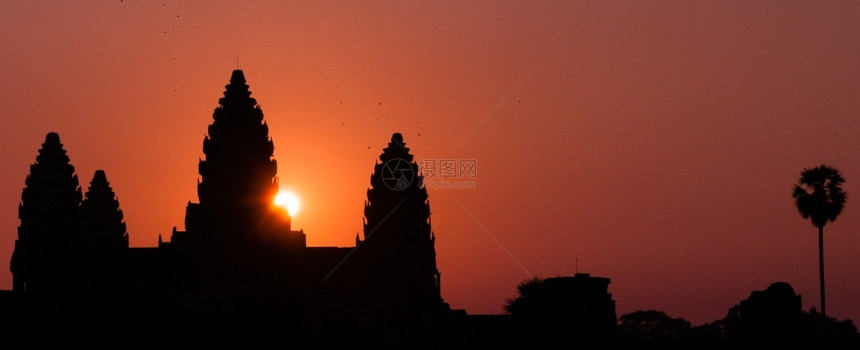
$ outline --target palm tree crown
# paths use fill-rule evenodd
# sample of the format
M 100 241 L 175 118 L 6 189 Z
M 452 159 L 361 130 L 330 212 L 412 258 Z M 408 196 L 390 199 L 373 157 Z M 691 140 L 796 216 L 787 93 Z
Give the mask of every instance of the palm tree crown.
M 845 180 L 837 170 L 824 165 L 802 171 L 799 185 L 795 185 L 793 196 L 797 208 L 801 216 L 805 219 L 810 219 L 813 225 L 818 228 L 822 228 L 827 222 L 833 222 L 842 211 L 846 200 L 846 194 L 841 187 Z

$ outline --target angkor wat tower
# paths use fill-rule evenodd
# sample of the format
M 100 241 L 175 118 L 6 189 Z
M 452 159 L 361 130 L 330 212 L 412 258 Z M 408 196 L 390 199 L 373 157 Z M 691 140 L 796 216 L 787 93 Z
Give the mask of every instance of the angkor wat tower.
M 19 210 L 20 224 L 11 263 L 11 270 L 13 274 L 13 290 L 18 291 L 30 291 L 41 292 L 67 288 L 75 273 L 73 266 L 72 246 L 78 243 L 80 223 L 79 213 L 82 195 L 77 176 L 57 133 L 52 132 L 47 135 L 35 163 L 30 166 L 30 173 L 26 179 Z
M 375 302 L 391 306 L 408 313 L 423 312 L 448 308 L 442 301 L 440 290 L 441 276 L 436 266 L 435 237 L 430 224 L 430 209 L 427 191 L 424 187 L 418 167 L 399 133 L 395 133 L 381 155 L 370 178 L 371 186 L 368 190 L 365 205 L 364 241 L 358 242 L 357 253 L 370 272 L 368 284 L 377 287 L 368 297 Z
M 203 142 L 204 159 L 199 162 L 198 203 L 188 203 L 185 222 L 186 232 L 175 232 L 171 241 L 179 246 L 188 245 L 193 247 L 192 260 L 196 261 L 206 287 L 226 289 L 230 293 L 258 292 L 271 286 L 273 279 L 295 277 L 294 273 L 284 273 L 277 277 L 263 272 L 274 272 L 287 266 L 299 264 L 301 252 L 305 246 L 304 232 L 291 231 L 291 221 L 287 212 L 273 203 L 278 190 L 277 164 L 273 157 L 274 144 L 268 134 L 268 125 L 263 119 L 263 112 L 252 96 L 242 70 L 234 70 L 225 92 L 213 114 L 213 121 Z M 289 266 L 290 272 L 298 267 Z

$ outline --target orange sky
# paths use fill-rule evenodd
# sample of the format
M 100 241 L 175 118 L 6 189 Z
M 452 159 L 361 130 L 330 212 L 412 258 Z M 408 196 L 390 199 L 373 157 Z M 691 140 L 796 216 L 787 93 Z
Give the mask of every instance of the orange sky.
M 803 297 L 804 309 L 818 304 L 817 231 L 795 212 L 790 194 L 802 168 L 827 163 L 843 171 L 850 200 L 841 218 L 824 229 L 828 311 L 833 317 L 860 319 L 860 217 L 858 213 L 860 134 L 860 3 L 853 1 L 578 2 L 570 1 L 484 3 L 455 1 L 349 2 L 286 4 L 280 1 L 124 1 L 87 2 L 7 1 L 0 3 L 0 103 L 0 162 L 0 289 L 12 288 L 8 266 L 18 225 L 17 208 L 28 170 L 47 132 L 58 131 L 85 190 L 96 169 L 104 169 L 122 205 L 133 246 L 155 246 L 159 232 L 167 237 L 174 225 L 182 229 L 186 202 L 196 200 L 197 163 L 211 115 L 238 60 L 264 113 L 276 146 L 280 183 L 300 196 L 303 206 L 293 225 L 306 231 L 309 245 L 350 246 L 361 227 L 363 205 L 373 165 L 394 131 L 402 132 L 416 159 L 477 159 L 477 188 L 429 191 L 444 300 L 471 313 L 498 313 L 518 282 L 532 275 L 547 277 L 580 271 L 608 277 L 619 315 L 639 309 L 659 309 L 697 324 L 720 318 L 733 304 L 776 281 L 788 281 Z

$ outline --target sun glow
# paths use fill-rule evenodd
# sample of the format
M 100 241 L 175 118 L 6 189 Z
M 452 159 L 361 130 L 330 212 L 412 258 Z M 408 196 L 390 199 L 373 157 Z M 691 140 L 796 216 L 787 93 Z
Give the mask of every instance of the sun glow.
M 296 196 L 291 192 L 279 192 L 274 199 L 274 204 L 285 208 L 291 217 L 297 214 L 300 208 L 300 204 L 297 196 Z

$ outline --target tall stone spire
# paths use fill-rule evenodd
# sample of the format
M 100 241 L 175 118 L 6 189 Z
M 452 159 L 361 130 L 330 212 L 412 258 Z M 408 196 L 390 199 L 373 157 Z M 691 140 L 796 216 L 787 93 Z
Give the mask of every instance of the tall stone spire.
M 374 171 L 370 178 L 371 186 L 367 192 L 367 200 L 364 211 L 366 222 L 364 226 L 364 237 L 366 241 L 373 240 L 373 235 L 379 232 L 382 236 L 394 231 L 398 232 L 397 237 L 386 238 L 385 240 L 407 240 L 413 243 L 429 241 L 431 234 L 431 229 L 429 221 L 430 212 L 427 191 L 422 185 L 422 178 L 418 171 L 418 165 L 413 161 L 413 157 L 406 146 L 400 133 L 396 133 L 392 135 L 391 141 L 380 156 L 380 162 L 374 166 Z
M 208 133 L 203 142 L 204 160 L 199 161 L 199 173 L 202 179 L 198 185 L 198 194 L 200 205 L 211 217 L 228 219 L 232 223 L 245 226 L 257 215 L 267 210 L 272 204 L 278 190 L 276 162 L 273 158 L 274 145 L 268 134 L 268 127 L 263 118 L 263 112 L 252 97 L 242 70 L 234 70 L 229 84 L 225 86 L 226 90 L 213 114 L 213 122 L 208 128 Z
M 57 133 L 51 132 L 46 137 L 35 163 L 30 166 L 30 173 L 26 179 L 19 210 L 20 225 L 11 264 L 14 290 L 46 291 L 61 288 L 68 283 L 71 276 L 73 247 L 78 243 L 79 222 L 78 215 L 82 197 L 77 176 Z
M 83 239 L 89 248 L 99 253 L 118 251 L 128 247 L 128 235 L 119 202 L 114 193 L 103 170 L 97 170 L 94 175 L 89 188 L 81 205 L 81 213 L 83 224 Z
M 234 205 L 253 206 L 261 203 L 270 204 L 277 192 L 277 164 L 273 157 L 274 144 L 268 136 L 268 127 L 263 118 L 263 112 L 252 97 L 241 70 L 234 70 L 225 92 L 213 114 L 214 122 L 208 127 L 208 136 L 204 138 L 203 151 L 207 158 L 199 162 L 199 172 L 202 178 L 197 190 L 201 205 Z
M 188 203 L 185 224 L 188 240 L 179 239 L 194 248 L 188 250 L 201 278 L 200 287 L 208 290 L 234 296 L 263 291 L 274 292 L 274 286 L 287 279 L 281 270 L 279 279 L 268 278 L 275 275 L 262 273 L 273 269 L 306 245 L 304 232 L 291 231 L 291 220 L 286 212 L 275 207 L 274 198 L 278 191 L 277 164 L 273 156 L 274 147 L 261 109 L 251 94 L 242 70 L 234 70 L 229 83 L 213 114 L 213 121 L 203 142 L 204 159 L 199 160 L 198 203 Z
M 422 183 L 422 177 L 418 172 L 418 167 L 399 133 L 394 133 L 387 147 L 383 151 L 371 177 L 365 207 L 364 241 L 356 249 L 362 263 L 369 267 L 369 285 L 375 285 L 376 291 L 370 293 L 368 302 L 373 303 L 396 314 L 402 312 L 410 313 L 415 312 L 424 313 L 447 308 L 440 296 L 440 275 L 436 267 L 434 239 L 429 219 L 430 211 L 427 192 Z
M 94 175 L 89 188 L 81 205 L 81 218 L 82 224 L 80 248 L 81 260 L 81 283 L 92 289 L 102 289 L 107 286 L 115 286 L 120 282 L 123 271 L 123 255 L 127 250 L 129 243 L 129 239 L 119 202 L 114 193 L 103 170 L 97 170 Z

